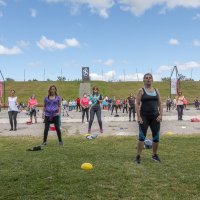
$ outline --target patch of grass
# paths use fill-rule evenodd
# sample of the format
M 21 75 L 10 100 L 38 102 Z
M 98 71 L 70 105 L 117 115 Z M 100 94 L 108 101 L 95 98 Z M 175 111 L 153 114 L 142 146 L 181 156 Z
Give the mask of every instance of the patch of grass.
M 50 85 L 54 84 L 57 86 L 59 95 L 67 99 L 76 99 L 79 95 L 79 90 L 80 82 L 76 81 L 68 82 L 69 81 L 62 82 L 58 81 L 50 82 L 39 81 L 23 82 L 19 82 L 13 81 L 15 82 L 6 82 L 6 102 L 8 97 L 11 89 L 15 89 L 19 100 L 19 102 L 27 102 L 29 97 L 33 94 L 36 94 L 37 99 L 40 104 L 43 104 L 44 97 L 47 95 L 47 92 Z M 137 94 L 139 88 L 143 87 L 143 82 L 113 82 L 95 81 L 91 81 L 91 89 L 94 85 L 98 86 L 102 95 L 111 97 L 116 96 L 116 98 L 124 98 L 128 97 L 131 92 Z M 200 81 L 181 81 L 181 89 L 183 92 L 189 103 L 193 103 L 193 101 L 196 96 L 200 96 Z M 164 104 L 167 97 L 170 93 L 170 85 L 167 81 L 165 82 L 154 82 L 154 87 L 158 88 L 163 102 Z
M 165 200 L 174 199 L 186 199 L 195 200 L 200 199 L 199 195 L 200 191 L 200 150 L 199 146 L 200 136 L 166 136 L 161 138 L 159 153 L 162 163 L 156 163 L 151 160 L 151 150 L 144 150 L 142 154 L 142 162 L 139 166 L 133 162 L 135 155 L 135 148 L 137 141 L 137 137 L 110 137 L 100 138 L 93 140 L 87 140 L 82 137 L 64 137 L 65 147 L 59 147 L 56 138 L 49 139 L 48 144 L 43 151 L 31 152 L 26 151 L 26 149 L 42 142 L 37 138 L 22 137 L 10 138 L 0 138 L 0 180 L 1 184 L 0 191 L 0 199 L 24 199 L 43 199 L 58 199 L 83 200 L 92 199 L 96 200 L 104 199 L 113 200 L 122 199 L 126 200 L 137 199 L 161 199 Z M 94 169 L 89 171 L 85 171 L 79 168 L 83 162 L 89 162 L 93 164 Z

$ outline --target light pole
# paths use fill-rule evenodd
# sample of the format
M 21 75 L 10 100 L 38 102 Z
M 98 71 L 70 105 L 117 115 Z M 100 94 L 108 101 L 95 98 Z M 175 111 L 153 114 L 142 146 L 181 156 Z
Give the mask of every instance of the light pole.
M 3 86 L 4 88 L 4 110 L 5 108 L 5 80 L 3 75 L 0 69 L 0 73 L 2 78 L 4 82 Z

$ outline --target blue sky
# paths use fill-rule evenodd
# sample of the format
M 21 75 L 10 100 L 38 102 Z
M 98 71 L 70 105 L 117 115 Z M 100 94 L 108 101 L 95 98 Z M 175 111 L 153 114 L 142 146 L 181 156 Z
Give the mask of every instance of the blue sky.
M 169 77 L 173 66 L 177 66 L 180 74 L 184 75 L 188 78 L 199 80 L 200 68 L 200 0 L 87 0 L 0 0 L 0 69 L 6 78 L 12 78 L 18 81 L 24 81 L 24 71 L 26 80 L 32 79 L 43 80 L 48 78 L 55 81 L 62 74 L 67 80 L 82 79 L 81 69 L 84 65 L 90 67 L 90 75 L 92 80 L 120 80 L 133 81 L 142 80 L 143 75 L 148 72 L 152 72 L 154 76 L 154 80 L 159 80 L 163 77 Z

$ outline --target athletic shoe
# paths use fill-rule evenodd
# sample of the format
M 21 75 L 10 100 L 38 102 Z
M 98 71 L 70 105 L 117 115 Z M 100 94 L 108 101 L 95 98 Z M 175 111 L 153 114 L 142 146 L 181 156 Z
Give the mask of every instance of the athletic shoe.
M 61 140 L 59 143 L 60 146 L 64 146 L 63 142 Z
M 39 146 L 46 146 L 47 144 L 48 143 L 44 142 Z
M 152 156 L 152 160 L 156 161 L 157 162 L 161 162 L 161 161 L 158 155 L 156 154 Z
M 129 119 L 129 122 L 131 122 L 131 119 Z
M 103 133 L 103 129 L 100 129 L 100 133 Z
M 133 119 L 134 122 L 137 120 Z
M 140 164 L 141 160 L 141 159 L 140 155 L 137 155 L 134 161 L 136 164 Z
M 13 128 L 12 128 L 10 129 L 9 130 L 9 131 L 13 131 Z
M 91 129 L 88 129 L 88 134 L 91 134 Z

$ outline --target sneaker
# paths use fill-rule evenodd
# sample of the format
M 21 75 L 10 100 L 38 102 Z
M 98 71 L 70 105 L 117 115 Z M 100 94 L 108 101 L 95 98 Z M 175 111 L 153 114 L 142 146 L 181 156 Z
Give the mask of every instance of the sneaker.
M 161 161 L 158 155 L 156 154 L 154 155 L 152 155 L 152 160 L 156 161 L 157 162 L 161 162 Z
M 61 140 L 59 143 L 60 146 L 64 146 L 63 142 Z
M 131 122 L 131 119 L 129 119 L 129 122 Z
M 103 133 L 103 129 L 100 129 L 100 133 Z
M 9 131 L 13 131 L 13 128 L 12 128 L 10 129 L 9 130 Z
M 47 144 L 48 143 L 44 142 L 39 146 L 46 146 Z
M 91 129 L 88 129 L 88 134 L 91 134 Z
M 133 119 L 134 122 L 137 120 Z
M 135 163 L 140 164 L 141 160 L 141 159 L 140 155 L 137 155 L 134 161 Z

